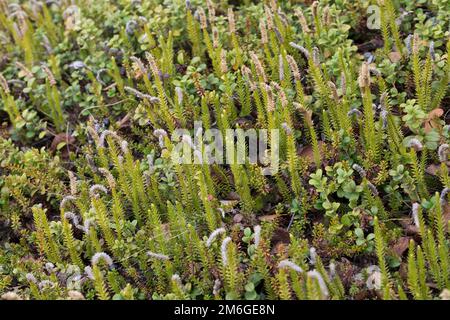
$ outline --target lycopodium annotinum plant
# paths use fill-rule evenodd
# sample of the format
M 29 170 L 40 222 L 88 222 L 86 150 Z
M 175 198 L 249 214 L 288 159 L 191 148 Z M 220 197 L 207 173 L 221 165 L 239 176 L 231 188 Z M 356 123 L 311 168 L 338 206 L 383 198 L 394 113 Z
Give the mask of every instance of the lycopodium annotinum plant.
M 410 1 L 378 1 L 379 29 L 370 28 L 366 2 L 324 1 L 307 4 L 291 1 L 234 2 L 206 0 L 149 2 L 145 1 L 117 2 L 21 2 L 0 0 L 0 296 L 4 299 L 366 299 L 448 299 L 449 281 L 448 229 L 450 177 L 448 156 L 450 139 L 448 120 L 449 36 L 445 7 L 438 1 L 429 6 L 413 7 Z

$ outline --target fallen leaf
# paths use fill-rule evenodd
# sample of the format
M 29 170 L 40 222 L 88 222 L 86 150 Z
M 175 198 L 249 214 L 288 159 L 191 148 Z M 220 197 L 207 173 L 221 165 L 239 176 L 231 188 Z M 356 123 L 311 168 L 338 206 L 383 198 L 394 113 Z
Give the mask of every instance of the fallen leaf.
M 280 243 L 289 244 L 290 242 L 290 236 L 289 232 L 285 229 L 278 227 L 274 230 L 271 240 L 272 245 L 274 245 Z
M 404 218 L 399 220 L 399 222 L 405 230 L 406 235 L 415 236 L 419 234 L 419 229 L 414 225 L 410 223 L 412 223 L 411 218 L 407 217 L 409 218 Z
M 401 257 L 403 254 L 408 248 L 411 237 L 406 236 L 404 237 L 400 237 L 392 247 L 392 251 L 399 257 Z
M 234 214 L 233 221 L 235 223 L 240 223 L 243 219 L 244 218 L 242 214 L 236 214 L 235 216 Z
M 388 53 L 389 58 L 391 61 L 391 62 L 395 63 L 401 60 L 401 56 L 402 57 L 400 53 L 396 51 L 395 51 Z
M 313 162 L 314 160 L 314 154 L 313 149 L 311 144 L 300 149 L 298 153 L 299 156 L 305 158 L 310 162 Z M 321 154 L 322 152 L 324 143 L 321 141 L 319 141 L 319 150 Z
M 128 112 L 122 119 L 117 122 L 117 126 L 119 129 L 123 128 L 131 126 L 130 125 L 130 115 Z
M 302 157 L 304 157 L 310 160 L 311 162 L 313 159 L 313 150 L 311 145 L 309 145 L 304 147 L 300 150 L 299 155 Z
M 437 108 L 429 112 L 428 117 L 428 119 L 432 119 L 438 117 L 438 118 L 442 116 L 444 113 L 443 109 L 439 108 Z
M 240 200 L 240 196 L 235 192 L 231 192 L 226 196 L 226 200 L 234 200 L 238 201 Z
M 276 220 L 279 216 L 280 215 L 274 214 L 270 215 L 266 215 L 258 217 L 259 220 L 263 222 L 271 222 Z
M 60 133 L 56 135 L 55 136 L 50 147 L 51 150 L 54 151 L 58 150 L 58 145 L 60 145 L 63 143 L 68 146 L 69 145 L 74 143 L 75 142 L 75 138 L 70 135 L 68 135 L 65 133 Z
M 438 124 L 437 119 L 439 119 L 444 113 L 443 109 L 439 108 L 437 108 L 429 112 L 429 113 L 426 120 L 425 119 L 424 129 L 426 133 L 430 132 L 432 129 L 438 127 Z
M 430 165 L 426 168 L 425 172 L 431 175 L 435 176 L 439 173 L 440 169 L 440 166 L 436 164 L 432 164 Z

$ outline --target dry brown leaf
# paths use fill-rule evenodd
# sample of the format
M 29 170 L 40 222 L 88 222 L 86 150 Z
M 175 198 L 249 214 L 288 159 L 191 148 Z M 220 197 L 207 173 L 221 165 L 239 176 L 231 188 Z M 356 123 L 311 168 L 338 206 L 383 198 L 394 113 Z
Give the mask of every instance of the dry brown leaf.
M 436 108 L 429 113 L 427 119 L 425 120 L 424 129 L 426 133 L 430 132 L 432 129 L 437 127 L 438 125 L 436 121 L 436 119 L 439 119 L 444 113 L 443 109 L 439 108 Z
M 394 253 L 399 257 L 401 257 L 403 254 L 408 248 L 411 237 L 406 236 L 404 237 L 400 237 L 395 244 L 391 248 Z
M 122 119 L 117 122 L 117 127 L 120 129 L 131 126 L 130 125 L 130 115 L 128 112 Z
M 404 229 L 406 234 L 411 236 L 415 236 L 419 234 L 419 230 L 415 225 L 411 224 L 412 222 L 411 218 L 407 217 L 409 218 L 404 218 L 399 220 L 399 222 Z
M 391 61 L 391 62 L 395 63 L 401 60 L 401 56 L 402 57 L 400 53 L 396 51 L 395 51 L 388 53 L 389 58 Z
M 311 145 L 309 145 L 302 148 L 299 153 L 299 156 L 304 157 L 311 161 L 313 161 L 313 150 Z
M 285 229 L 279 227 L 275 229 L 272 235 L 271 242 L 272 244 L 276 244 L 280 243 L 289 244 L 290 242 L 290 236 L 289 232 Z
M 432 164 L 430 165 L 426 168 L 425 172 L 431 175 L 435 176 L 439 173 L 440 169 L 440 166 L 436 164 Z
M 233 221 L 234 223 L 238 223 L 242 222 L 242 221 L 244 217 L 242 214 L 236 214 L 235 216 L 234 214 Z
M 444 205 L 443 208 L 442 216 L 444 221 L 444 226 L 447 230 L 447 228 L 449 224 L 450 216 L 450 204 L 448 203 Z
M 439 108 L 437 108 L 429 112 L 428 117 L 428 119 L 436 118 L 437 116 L 437 118 L 441 117 L 444 113 L 443 109 Z
M 65 133 L 61 133 L 56 135 L 55 136 L 50 146 L 50 150 L 54 152 L 58 150 L 60 147 L 58 146 L 62 143 L 65 143 L 60 150 L 60 155 L 62 159 L 66 159 L 69 157 L 69 153 L 73 144 L 75 143 L 75 138 L 72 136 Z
M 238 195 L 236 192 L 231 192 L 226 196 L 226 200 L 235 200 L 239 201 L 240 199 L 239 193 Z
M 300 149 L 298 153 L 299 156 L 305 158 L 310 162 L 313 162 L 314 160 L 314 154 L 313 149 L 311 144 Z M 321 153 L 323 149 L 323 142 L 321 141 L 319 141 L 319 149 Z
M 271 222 L 276 220 L 279 216 L 280 215 L 274 214 L 270 215 L 266 215 L 258 217 L 259 220 L 263 222 Z
M 430 164 L 425 170 L 426 173 L 435 176 L 440 174 L 440 171 L 441 169 L 439 164 Z M 450 170 L 450 161 L 447 161 L 446 164 L 449 170 Z
M 56 135 L 55 136 L 50 147 L 51 150 L 54 151 L 56 150 L 58 145 L 63 142 L 65 142 L 67 146 L 68 145 L 72 144 L 75 142 L 75 138 L 65 133 L 60 133 Z

